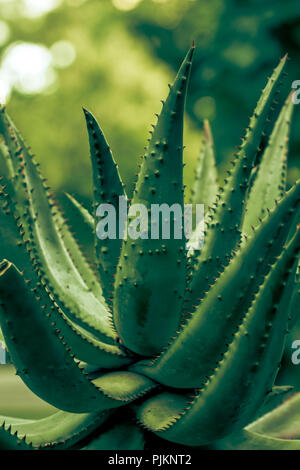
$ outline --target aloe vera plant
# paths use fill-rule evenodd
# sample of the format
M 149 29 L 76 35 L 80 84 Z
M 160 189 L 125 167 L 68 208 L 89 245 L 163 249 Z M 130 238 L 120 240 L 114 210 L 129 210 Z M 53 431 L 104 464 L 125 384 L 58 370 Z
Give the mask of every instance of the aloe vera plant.
M 0 230 L 0 323 L 6 345 L 17 373 L 33 392 L 59 410 L 54 415 L 37 421 L 0 416 L 0 449 L 141 449 L 152 445 L 167 446 L 169 441 L 185 446 L 220 448 L 300 448 L 299 422 L 296 418 L 300 414 L 299 393 L 280 405 L 291 388 L 274 386 L 282 355 L 286 335 L 299 316 L 297 268 L 300 240 L 298 227 L 300 183 L 286 191 L 286 167 L 287 145 L 293 104 L 290 96 L 279 113 L 270 137 L 267 132 L 285 63 L 284 57 L 267 82 L 223 185 L 218 187 L 211 130 L 206 122 L 193 193 L 193 204 L 206 204 L 204 247 L 200 250 L 186 250 L 186 240 L 172 238 L 100 239 L 96 236 L 97 206 L 110 203 L 117 210 L 125 191 L 110 149 L 94 117 L 84 109 L 90 144 L 94 189 L 94 214 L 90 213 L 70 196 L 80 222 L 95 239 L 96 266 L 90 264 L 83 255 L 29 149 L 4 108 L 0 112 L 1 153 Z M 183 119 L 185 99 L 194 51 L 193 46 L 183 62 L 152 132 L 140 169 L 131 204 L 144 204 L 149 210 L 152 204 L 183 204 Z M 268 138 L 268 144 L 262 153 L 261 143 Z

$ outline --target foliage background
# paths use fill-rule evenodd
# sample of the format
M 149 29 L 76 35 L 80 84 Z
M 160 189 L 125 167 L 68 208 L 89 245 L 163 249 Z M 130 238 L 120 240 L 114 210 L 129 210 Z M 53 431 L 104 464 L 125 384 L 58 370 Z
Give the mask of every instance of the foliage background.
M 150 123 L 154 121 L 154 113 L 160 111 L 160 102 L 167 94 L 167 87 L 193 39 L 197 46 L 187 106 L 187 118 L 185 128 L 185 160 L 188 164 L 185 169 L 186 185 L 191 185 L 196 160 L 201 143 L 201 128 L 204 117 L 211 120 L 217 151 L 217 162 L 221 174 L 234 150 L 268 76 L 281 57 L 288 51 L 291 58 L 284 86 L 287 94 L 294 80 L 300 79 L 300 0 L 171 0 L 0 0 L 0 101 L 7 102 L 8 109 L 41 163 L 42 170 L 64 205 L 64 191 L 73 193 L 89 207 L 91 196 L 91 176 L 87 138 L 81 105 L 85 106 L 96 115 L 112 148 L 129 191 L 135 178 L 138 157 L 142 154 Z M 288 181 L 290 185 L 300 176 L 300 131 L 299 108 L 295 106 L 290 149 Z M 300 373 L 287 356 L 280 380 L 285 383 L 292 382 L 300 388 Z M 13 400 L 10 394 L 2 392 L 0 410 Z M 46 409 L 43 405 L 38 413 L 46 413 Z

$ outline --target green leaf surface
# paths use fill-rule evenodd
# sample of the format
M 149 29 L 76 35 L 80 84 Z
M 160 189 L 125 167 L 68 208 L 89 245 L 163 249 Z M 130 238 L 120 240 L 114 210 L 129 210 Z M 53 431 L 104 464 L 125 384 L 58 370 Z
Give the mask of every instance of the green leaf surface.
M 1 303 L 0 316 L 0 322 L 7 346 L 18 373 L 27 386 L 41 398 L 59 409 L 70 412 L 79 413 L 91 412 L 120 406 L 142 395 L 155 386 L 152 381 L 134 373 L 122 372 L 118 374 L 110 373 L 108 378 L 104 375 L 96 379 L 92 382 L 87 375 L 74 360 L 74 353 L 57 331 L 56 324 L 51 317 L 51 312 L 40 304 L 40 300 L 24 283 L 21 275 L 17 275 L 14 266 L 4 260 L 0 268 L 0 299 Z
M 94 116 L 88 111 L 84 109 L 85 118 L 86 120 L 90 146 L 90 154 L 92 163 L 94 190 L 94 204 L 95 238 L 96 254 L 98 262 L 98 268 L 104 295 L 108 304 L 111 305 L 112 295 L 113 277 L 115 274 L 118 261 L 120 255 L 122 240 L 119 234 L 120 229 L 118 221 L 119 206 L 119 197 L 127 198 L 119 173 L 118 168 L 113 158 L 111 151 L 101 130 Z M 116 237 L 100 239 L 96 231 L 98 222 L 97 211 L 98 207 L 103 204 L 111 204 L 115 210 L 116 216 Z
M 217 181 L 217 174 L 213 138 L 211 128 L 208 120 L 204 121 L 202 144 L 195 175 L 195 180 L 193 188 L 192 204 L 205 204 L 205 210 L 214 203 L 216 199 L 218 190 Z
M 104 422 L 109 417 L 109 412 L 105 411 L 101 413 L 79 414 L 73 414 L 60 411 L 48 417 L 38 420 L 19 420 L 7 417 L 0 416 L 0 449 L 5 450 L 53 450 L 62 450 L 67 449 L 73 446 L 92 432 Z
M 190 280 L 186 295 L 184 312 L 188 313 L 195 308 L 208 290 L 215 282 L 224 268 L 229 263 L 241 241 L 241 232 L 244 213 L 244 207 L 247 196 L 250 176 L 257 156 L 260 151 L 260 145 L 265 132 L 266 122 L 269 118 L 276 92 L 276 86 L 279 81 L 286 62 L 286 57 L 284 57 L 274 71 L 263 90 L 249 123 L 244 137 L 237 153 L 232 161 L 231 166 L 224 181 L 224 186 L 219 188 L 215 204 L 210 213 L 210 217 L 205 232 L 205 242 L 196 261 L 192 264 L 189 276 Z
M 293 105 L 292 98 L 290 94 L 282 109 L 275 125 L 268 144 L 264 152 L 249 196 L 247 201 L 244 221 L 242 231 L 249 236 L 252 232 L 252 226 L 257 226 L 260 217 L 264 216 L 268 210 L 273 208 L 276 200 L 279 201 L 282 197 L 286 189 L 286 172 L 288 144 Z
M 62 228 L 63 222 L 45 180 L 41 177 L 38 167 L 20 135 L 10 120 L 4 109 L 0 111 L 0 129 L 10 156 L 10 177 L 13 182 L 13 190 L 9 184 L 7 188 L 11 193 L 11 198 L 15 203 L 16 215 L 20 230 L 23 235 L 23 245 L 30 254 L 32 264 L 38 276 L 47 283 L 65 313 L 74 321 L 90 331 L 102 340 L 113 343 L 116 337 L 111 325 L 110 315 L 103 298 L 97 298 L 93 293 L 91 288 L 84 281 L 80 273 L 72 260 L 72 253 L 75 245 L 71 238 L 66 235 L 66 227 Z M 94 275 L 91 269 L 87 275 L 88 265 L 85 263 L 85 272 L 90 281 Z M 68 248 L 63 241 L 65 236 L 67 240 Z M 82 268 L 82 259 L 80 263 Z
M 300 182 L 292 188 L 278 205 L 263 221 L 260 227 L 247 242 L 221 275 L 218 281 L 207 293 L 196 310 L 183 325 L 175 337 L 171 339 L 167 348 L 154 359 L 143 361 L 132 366 L 133 370 L 140 372 L 166 385 L 178 388 L 193 388 L 200 387 L 204 380 L 211 372 L 227 350 L 232 340 L 233 335 L 243 320 L 253 300 L 254 296 L 270 270 L 270 266 L 280 254 L 288 235 L 290 226 L 297 213 L 297 208 L 300 203 Z M 208 267 L 210 262 L 209 258 L 205 263 Z
M 140 228 L 144 235 L 137 239 L 129 238 L 123 242 L 115 285 L 113 318 L 116 329 L 127 348 L 141 355 L 151 355 L 161 349 L 166 343 L 169 337 L 178 327 L 181 313 L 182 299 L 185 286 L 186 263 L 185 240 L 183 236 L 177 239 L 171 234 L 169 238 L 165 239 L 158 225 L 157 239 L 145 229 Z M 185 99 L 194 47 L 192 47 L 185 58 L 167 97 L 152 133 L 141 168 L 131 204 L 142 204 L 149 212 L 153 204 L 171 206 L 176 203 L 182 212 L 183 204 L 183 122 Z M 169 222 L 171 231 L 175 216 L 170 215 Z M 159 221 L 151 218 L 151 227 L 153 223 L 159 225 Z M 132 223 L 133 214 L 128 223 Z M 150 330 L 156 334 L 149 334 Z

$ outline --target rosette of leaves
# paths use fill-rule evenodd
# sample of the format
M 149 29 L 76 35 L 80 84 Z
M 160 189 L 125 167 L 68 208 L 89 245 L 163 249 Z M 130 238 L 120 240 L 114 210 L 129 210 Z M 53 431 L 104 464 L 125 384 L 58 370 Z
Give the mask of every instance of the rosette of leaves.
M 95 239 L 97 265 L 91 265 L 83 255 L 29 149 L 3 107 L 0 113 L 1 152 L 1 204 L 0 325 L 16 372 L 34 393 L 58 409 L 52 416 L 37 421 L 0 417 L 0 447 L 6 449 L 136 449 L 168 446 L 170 441 L 185 446 L 220 448 L 300 448 L 299 431 L 295 417 L 299 411 L 299 394 L 253 424 L 259 410 L 260 415 L 277 405 L 291 389 L 273 387 L 280 363 L 286 334 L 296 321 L 299 310 L 294 299 L 299 291 L 296 276 L 300 239 L 297 223 L 300 198 L 299 182 L 287 192 L 285 186 L 287 145 L 293 101 L 289 97 L 278 116 L 258 169 L 254 168 L 262 137 L 266 138 L 265 123 L 274 119 L 274 102 L 286 58 L 283 58 L 267 82 L 222 186 L 218 186 L 211 132 L 207 122 L 193 192 L 193 203 L 206 203 L 205 238 L 201 251 L 186 250 L 186 239 L 140 237 L 136 239 Z M 142 162 L 131 204 L 143 204 L 149 209 L 154 204 L 184 204 L 182 151 L 184 106 L 194 47 L 192 47 L 183 62 L 152 132 Z M 96 233 L 97 206 L 110 203 L 117 211 L 121 196 L 126 194 L 110 149 L 94 117 L 85 110 L 92 159 L 94 190 L 94 214 L 90 213 L 72 198 L 79 220 L 91 234 Z

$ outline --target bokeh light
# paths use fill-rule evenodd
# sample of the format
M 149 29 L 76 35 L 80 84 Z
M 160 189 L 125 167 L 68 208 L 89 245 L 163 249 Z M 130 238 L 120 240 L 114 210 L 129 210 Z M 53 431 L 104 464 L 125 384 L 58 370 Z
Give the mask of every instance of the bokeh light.
M 13 43 L 5 50 L 0 67 L 0 99 L 1 103 L 5 103 L 9 100 L 11 93 L 14 89 L 20 93 L 26 94 L 51 93 L 56 90 L 58 79 L 56 71 L 57 68 L 63 69 L 70 66 L 74 61 L 76 57 L 76 51 L 74 46 L 70 41 L 62 40 L 54 43 L 49 49 L 45 46 L 40 44 L 21 42 L 17 42 Z
M 118 9 L 121 10 L 128 11 L 133 9 L 139 4 L 141 0 L 112 0 L 113 5 Z
M 215 118 L 216 108 L 216 104 L 214 98 L 210 96 L 204 96 L 197 100 L 195 104 L 194 105 L 194 112 L 199 119 L 201 120 L 208 119 L 211 121 Z
M 10 30 L 9 25 L 5 22 L 0 20 L 0 46 L 3 46 L 8 40 L 10 36 Z
M 52 57 L 52 62 L 54 67 L 61 68 L 65 68 L 70 66 L 74 61 L 76 57 L 76 51 L 74 45 L 70 41 L 62 40 L 53 44 L 50 50 Z
M 4 73 L 0 70 L 0 104 L 4 104 L 8 101 L 11 94 L 11 87 L 10 83 Z
M 38 93 L 54 83 L 55 77 L 51 69 L 52 57 L 50 52 L 45 46 L 31 43 L 27 43 L 14 43 L 7 49 L 3 57 L 1 67 L 2 74 L 5 78 L 5 82 L 20 92 L 26 94 Z
M 23 0 L 21 8 L 22 8 L 22 12 L 25 16 L 33 18 L 41 16 L 56 8 L 61 5 L 62 1 L 63 0 Z

